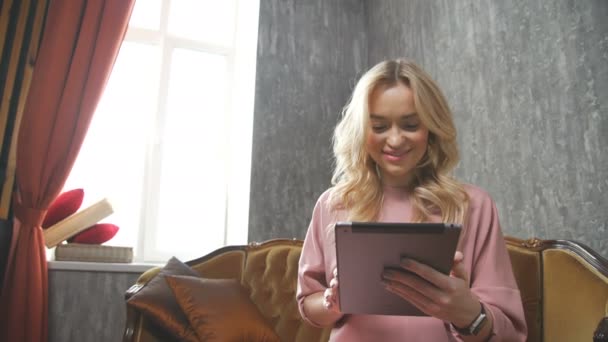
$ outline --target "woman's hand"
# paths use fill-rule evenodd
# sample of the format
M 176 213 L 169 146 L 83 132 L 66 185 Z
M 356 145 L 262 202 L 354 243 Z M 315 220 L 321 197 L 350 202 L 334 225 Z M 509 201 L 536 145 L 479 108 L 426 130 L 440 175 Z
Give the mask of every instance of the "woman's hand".
M 305 315 L 313 322 L 322 327 L 333 327 L 344 315 L 341 313 L 339 305 L 337 270 L 335 268 L 332 274 L 333 276 L 327 289 L 312 294 L 306 297 L 303 304 Z
M 403 271 L 392 269 L 383 271 L 383 278 L 387 289 L 407 300 L 423 312 L 429 315 L 451 323 L 458 327 L 467 327 L 477 316 L 481 310 L 481 305 L 479 301 L 472 293 L 469 288 L 469 277 L 462 264 L 463 256 L 462 252 L 456 252 L 452 269 L 450 275 L 445 275 L 429 266 L 410 259 L 402 260 L 401 266 Z
M 339 299 L 338 290 L 338 286 L 339 284 L 338 279 L 337 268 L 335 268 L 333 272 L 333 276 L 330 282 L 330 287 L 325 290 L 323 296 L 323 304 L 326 309 L 332 311 L 336 313 L 340 313 Z

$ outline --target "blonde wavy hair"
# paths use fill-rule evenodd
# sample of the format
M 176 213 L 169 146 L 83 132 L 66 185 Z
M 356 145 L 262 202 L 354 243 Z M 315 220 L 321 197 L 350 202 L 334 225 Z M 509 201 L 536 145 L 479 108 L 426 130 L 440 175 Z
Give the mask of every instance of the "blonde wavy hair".
M 463 224 L 468 207 L 469 199 L 463 185 L 451 177 L 451 172 L 459 160 L 455 126 L 446 99 L 436 84 L 427 73 L 411 61 L 399 59 L 381 62 L 365 73 L 356 85 L 349 102 L 344 108 L 341 119 L 335 129 L 333 139 L 333 147 L 335 159 L 335 168 L 332 179 L 333 189 L 330 196 L 330 205 L 335 209 L 346 209 L 349 214 L 349 221 L 372 221 L 377 219 L 383 200 L 382 183 L 376 169 L 376 164 L 366 151 L 366 141 L 370 128 L 369 97 L 378 86 L 393 86 L 401 83 L 410 88 L 413 93 L 415 108 L 422 124 L 428 128 L 429 132 L 427 151 L 413 171 L 415 174 L 414 181 L 409 185 L 414 211 L 413 221 L 418 222 L 427 221 L 432 214 L 440 214 L 442 221 Z

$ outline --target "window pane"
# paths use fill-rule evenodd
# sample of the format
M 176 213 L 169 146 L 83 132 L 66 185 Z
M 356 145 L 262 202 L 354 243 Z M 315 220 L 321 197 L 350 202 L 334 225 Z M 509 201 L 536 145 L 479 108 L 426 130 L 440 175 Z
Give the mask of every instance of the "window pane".
M 167 114 L 163 128 L 161 177 L 157 235 L 156 242 L 158 250 L 187 259 L 194 258 L 216 249 L 224 244 L 226 202 L 226 94 L 227 62 L 224 56 L 183 49 L 175 49 L 172 55 L 171 70 L 167 103 Z
M 114 207 L 114 213 L 101 222 L 114 223 L 120 227 L 118 234 L 107 244 L 114 245 L 137 246 L 137 235 L 139 226 L 144 168 L 144 159 L 146 154 L 147 130 L 152 118 L 156 113 L 156 101 L 149 101 L 157 97 L 159 77 L 159 49 L 155 46 L 136 43 L 124 42 L 105 91 L 99 104 L 78 157 L 64 188 L 66 190 L 82 187 L 86 193 L 82 209 L 104 197 L 108 197 Z
M 231 46 L 233 41 L 236 9 L 234 0 L 172 0 L 169 15 L 168 28 L 170 33 L 180 37 L 212 43 L 227 46 Z
M 129 23 L 129 27 L 146 29 L 159 30 L 160 26 L 161 8 L 161 0 L 139 0 L 135 2 L 135 3 L 131 17 Z

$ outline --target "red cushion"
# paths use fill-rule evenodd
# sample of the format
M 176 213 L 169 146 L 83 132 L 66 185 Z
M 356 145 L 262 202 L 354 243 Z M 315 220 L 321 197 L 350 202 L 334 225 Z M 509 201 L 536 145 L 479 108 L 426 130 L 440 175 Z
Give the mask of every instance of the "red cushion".
M 68 241 L 73 243 L 92 244 L 102 244 L 113 238 L 119 230 L 119 227 L 113 224 L 107 223 L 98 223 L 88 228 L 76 235 Z
M 84 196 L 84 192 L 83 189 L 74 189 L 60 194 L 51 204 L 42 223 L 42 228 L 47 228 L 62 220 L 76 212 L 82 204 Z

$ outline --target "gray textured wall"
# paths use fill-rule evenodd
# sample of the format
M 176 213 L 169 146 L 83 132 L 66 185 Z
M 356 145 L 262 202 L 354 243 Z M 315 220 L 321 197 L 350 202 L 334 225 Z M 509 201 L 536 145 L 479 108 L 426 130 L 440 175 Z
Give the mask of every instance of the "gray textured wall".
M 134 284 L 141 273 L 92 272 L 84 271 L 49 270 L 49 342 L 98 342 L 121 341 L 125 326 L 126 318 L 126 310 L 124 298 L 124 294 L 129 287 Z
M 329 184 L 332 163 L 330 145 L 331 131 L 358 75 L 370 65 L 383 59 L 402 56 L 414 59 L 437 79 L 450 101 L 459 131 L 462 161 L 456 173 L 459 178 L 485 188 L 496 199 L 505 233 L 524 238 L 531 237 L 576 239 L 608 257 L 608 197 L 601 194 L 608 189 L 608 153 L 604 152 L 608 139 L 608 0 L 505 1 L 426 1 L 422 0 L 344 1 L 297 1 L 261 0 L 255 107 L 249 239 L 258 241 L 276 237 L 303 237 L 315 199 Z
M 366 66 L 367 61 L 364 2 L 357 0 L 261 0 L 260 9 L 253 140 L 249 237 L 249 241 L 260 241 L 276 237 L 303 238 L 310 219 L 315 200 L 329 186 L 332 168 L 331 139 L 333 128 L 350 93 L 358 72 Z
M 373 2 L 368 8 L 369 62 L 400 56 L 412 58 L 422 65 L 437 79 L 450 101 L 459 131 L 462 161 L 457 173 L 461 179 L 484 187 L 497 201 L 504 233 L 521 237 L 562 238 L 581 241 L 608 257 L 608 151 L 608 0 L 499 1 L 483 1 L 466 0 L 450 1 L 392 1 Z

